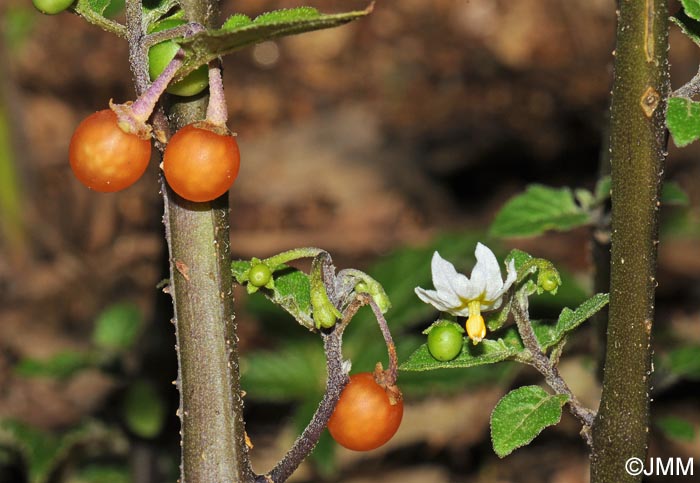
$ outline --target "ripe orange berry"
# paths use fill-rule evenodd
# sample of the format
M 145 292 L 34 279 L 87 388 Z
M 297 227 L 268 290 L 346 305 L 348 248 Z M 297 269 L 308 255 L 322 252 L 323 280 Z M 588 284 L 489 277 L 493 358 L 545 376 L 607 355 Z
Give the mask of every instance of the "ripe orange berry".
M 170 140 L 166 148 L 163 159 L 163 169 L 166 180 L 172 189 L 183 198 L 196 202 L 204 202 L 213 200 L 226 193 L 237 177 L 240 165 L 240 155 L 237 143 L 233 136 L 219 134 L 205 128 L 191 124 L 179 130 Z
M 151 154 L 151 141 L 126 132 L 118 126 L 116 114 L 109 108 L 92 114 L 82 121 L 76 129 L 71 139 L 69 150 L 70 164 L 76 178 L 89 188 L 101 192 L 115 192 L 128 187 L 140 178 L 146 170 Z
M 376 382 L 373 374 L 368 372 L 351 375 L 349 384 L 343 389 L 338 403 L 328 423 L 328 428 L 333 438 L 340 444 L 349 449 L 357 451 L 367 451 L 375 449 L 386 443 L 397 431 L 403 416 L 403 403 L 400 399 L 395 404 L 391 404 L 387 391 Z

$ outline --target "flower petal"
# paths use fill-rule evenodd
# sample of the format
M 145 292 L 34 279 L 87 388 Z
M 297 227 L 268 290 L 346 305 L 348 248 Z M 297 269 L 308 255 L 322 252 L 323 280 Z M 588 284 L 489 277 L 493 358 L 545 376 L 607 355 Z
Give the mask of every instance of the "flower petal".
M 440 311 L 447 312 L 453 307 L 446 303 L 440 296 L 438 292 L 430 290 L 426 290 L 420 287 L 416 287 L 414 290 L 417 296 L 424 302 L 431 305 Z
M 432 277 L 434 287 L 442 300 L 456 306 L 461 304 L 460 300 L 453 287 L 452 280 L 460 276 L 452 263 L 442 258 L 436 250 L 433 255 L 431 263 Z
M 475 255 L 477 261 L 471 276 L 472 283 L 479 283 L 483 288 L 486 300 L 490 301 L 497 297 L 499 292 L 503 286 L 503 282 L 499 264 L 495 256 L 491 250 L 481 243 L 477 243 Z

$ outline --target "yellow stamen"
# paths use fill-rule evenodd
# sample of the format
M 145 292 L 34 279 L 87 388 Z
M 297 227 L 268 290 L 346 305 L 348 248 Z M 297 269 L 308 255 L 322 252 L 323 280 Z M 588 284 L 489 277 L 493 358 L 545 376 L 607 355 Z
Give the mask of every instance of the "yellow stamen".
M 468 336 L 471 338 L 474 344 L 478 343 L 486 336 L 486 328 L 483 316 L 481 316 L 480 309 L 480 303 L 477 299 L 468 303 L 469 315 L 465 325 Z

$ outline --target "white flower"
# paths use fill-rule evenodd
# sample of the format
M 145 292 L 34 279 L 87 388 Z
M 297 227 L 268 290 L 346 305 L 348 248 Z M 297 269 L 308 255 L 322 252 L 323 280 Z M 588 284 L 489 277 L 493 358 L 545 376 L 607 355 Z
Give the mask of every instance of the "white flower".
M 510 288 L 516 278 L 517 274 L 513 259 L 506 266 L 507 272 L 506 281 L 503 280 L 498 262 L 492 251 L 483 244 L 478 243 L 475 251 L 476 263 L 469 278 L 457 272 L 453 264 L 445 260 L 436 251 L 433 256 L 431 265 L 433 282 L 436 290 L 426 290 L 419 287 L 415 287 L 415 292 L 422 301 L 432 305 L 439 310 L 457 316 L 469 317 L 466 323 L 467 334 L 476 344 L 485 337 L 486 329 L 481 311 L 497 310 L 501 306 L 504 293 Z

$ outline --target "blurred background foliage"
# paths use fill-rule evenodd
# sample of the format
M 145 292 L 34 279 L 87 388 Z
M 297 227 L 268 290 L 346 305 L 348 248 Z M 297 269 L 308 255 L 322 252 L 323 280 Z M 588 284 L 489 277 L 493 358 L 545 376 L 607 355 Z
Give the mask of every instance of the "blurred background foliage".
M 242 171 L 231 193 L 233 258 L 264 257 L 295 246 L 320 246 L 332 253 L 337 268 L 362 268 L 384 285 L 395 306 L 387 315 L 402 360 L 425 340 L 421 332 L 436 315 L 413 295 L 414 286 L 430 287 L 430 257 L 435 249 L 461 269 L 470 271 L 475 243 L 482 240 L 502 256 L 515 247 L 552 260 L 565 276 L 559 296 L 542 295 L 532 300 L 537 317 L 555 317 L 563 306 L 574 307 L 591 292 L 590 226 L 524 238 L 495 239 L 487 234 L 500 206 L 534 182 L 555 187 L 595 189 L 607 110 L 614 29 L 614 6 L 609 0 L 406 0 L 378 3 L 371 17 L 343 28 L 264 43 L 225 59 L 225 79 L 232 130 L 236 131 L 243 155 Z M 21 0 L 0 0 L 0 461 L 0 482 L 175 482 L 179 457 L 176 379 L 170 300 L 155 287 L 166 273 L 156 161 L 143 180 L 123 193 L 108 196 L 89 192 L 71 177 L 66 151 L 74 127 L 87 114 L 133 97 L 126 45 L 69 14 L 44 17 Z M 338 448 L 325 433 L 311 460 L 293 478 L 299 482 L 322 481 L 579 483 L 587 480 L 587 455 L 571 417 L 502 461 L 492 453 L 487 422 L 494 404 L 512 386 L 540 382 L 535 373 L 508 364 L 465 370 L 400 374 L 407 401 L 405 421 L 389 445 L 365 455 Z M 689 204 L 665 208 L 660 246 L 651 453 L 662 456 L 700 457 L 697 392 L 700 379 L 699 147 L 671 148 L 666 176 L 687 194 Z M 320 341 L 260 296 L 236 292 L 248 428 L 255 468 L 262 472 L 282 455 L 316 408 L 326 377 Z M 587 405 L 597 404 L 595 330 L 584 324 L 570 341 L 561 371 Z M 387 361 L 380 333 L 365 307 L 348 328 L 344 349 L 356 372 Z M 683 84 L 697 70 L 697 54 L 690 42 L 671 30 L 673 85 Z M 280 0 L 221 2 L 225 16 L 236 10 L 252 16 L 291 4 Z M 365 7 L 361 0 L 314 0 L 306 3 L 329 13 Z

